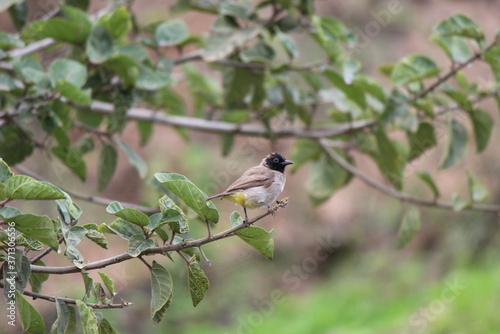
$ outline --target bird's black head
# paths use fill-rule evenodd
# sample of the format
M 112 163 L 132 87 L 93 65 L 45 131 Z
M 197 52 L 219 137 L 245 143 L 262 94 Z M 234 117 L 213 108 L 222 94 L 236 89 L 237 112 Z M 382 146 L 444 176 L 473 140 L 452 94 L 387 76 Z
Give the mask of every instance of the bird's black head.
M 293 164 L 293 162 L 289 160 L 286 160 L 282 155 L 277 152 L 273 152 L 265 157 L 262 162 L 262 166 L 263 165 L 273 170 L 275 170 L 283 173 L 287 165 Z

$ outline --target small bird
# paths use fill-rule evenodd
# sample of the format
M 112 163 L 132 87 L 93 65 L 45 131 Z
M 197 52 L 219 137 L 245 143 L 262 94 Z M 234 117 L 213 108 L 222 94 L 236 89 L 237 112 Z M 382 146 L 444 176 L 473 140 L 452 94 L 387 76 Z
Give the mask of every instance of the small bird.
M 282 155 L 277 152 L 273 152 L 265 157 L 258 166 L 251 167 L 246 171 L 222 193 L 209 197 L 205 200 L 210 200 L 216 198 L 225 199 L 240 205 L 243 207 L 245 215 L 245 224 L 248 220 L 247 209 L 254 209 L 266 206 L 270 211 L 271 207 L 270 204 L 274 202 L 284 189 L 286 178 L 284 172 L 286 166 L 294 163 L 285 159 Z

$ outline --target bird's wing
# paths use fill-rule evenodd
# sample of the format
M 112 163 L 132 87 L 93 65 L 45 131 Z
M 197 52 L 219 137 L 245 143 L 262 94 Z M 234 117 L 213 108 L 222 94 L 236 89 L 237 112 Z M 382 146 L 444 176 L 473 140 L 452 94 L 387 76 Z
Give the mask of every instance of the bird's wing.
M 273 174 L 271 170 L 266 167 L 262 166 L 254 166 L 246 171 L 244 174 L 228 187 L 225 193 L 230 193 L 235 191 L 242 190 L 254 187 L 260 186 L 269 187 L 273 181 Z

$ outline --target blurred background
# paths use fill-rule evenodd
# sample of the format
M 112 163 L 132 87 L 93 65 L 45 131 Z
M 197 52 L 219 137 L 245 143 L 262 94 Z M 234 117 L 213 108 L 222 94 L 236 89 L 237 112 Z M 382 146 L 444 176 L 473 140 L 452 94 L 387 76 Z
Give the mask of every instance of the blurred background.
M 312 206 L 303 187 L 309 170 L 306 166 L 295 173 L 287 172 L 287 185 L 282 197 L 290 197 L 289 205 L 274 217 L 268 216 L 257 224 L 263 228 L 276 230 L 274 261 L 269 261 L 239 239 L 228 239 L 203 247 L 212 264 L 202 263 L 212 285 L 205 298 L 196 308 L 192 307 L 187 286 L 187 273 L 184 265 L 170 265 L 167 258 L 156 258 L 168 267 L 174 279 L 173 303 L 163 321 L 158 326 L 151 323 L 149 310 L 150 290 L 149 270 L 137 259 L 103 269 L 114 280 L 118 298 L 134 303 L 127 309 L 103 311 L 118 333 L 289 333 L 361 334 L 366 333 L 395 334 L 418 333 L 498 333 L 500 329 L 500 267 L 498 259 L 500 242 L 497 216 L 470 212 L 457 213 L 429 208 L 422 209 L 422 229 L 403 250 L 396 249 L 396 237 L 403 213 L 410 207 L 369 188 L 359 180 L 355 180 L 319 207 Z M 391 17 L 377 35 L 357 49 L 355 55 L 364 64 L 362 72 L 375 75 L 380 65 L 393 62 L 410 53 L 420 53 L 435 59 L 445 68 L 450 66 L 444 54 L 428 40 L 432 27 L 441 20 L 457 12 L 465 14 L 480 24 L 490 40 L 499 28 L 500 0 L 340 1 L 316 1 L 320 14 L 338 17 L 354 30 L 363 31 L 391 1 L 401 2 L 402 13 Z M 264 139 L 246 137 L 238 139 L 232 152 L 228 156 L 222 157 L 220 139 L 217 135 L 190 133 L 190 141 L 185 141 L 172 128 L 157 126 L 153 138 L 146 147 L 138 147 L 139 138 L 134 125 L 129 125 L 122 136 L 148 163 L 150 177 L 156 172 L 177 172 L 185 175 L 210 194 L 223 190 L 247 168 L 257 164 L 270 150 L 277 150 L 289 159 L 293 140 L 280 140 L 272 144 Z M 493 104 L 484 104 L 483 108 L 495 115 L 495 126 L 489 148 L 477 157 L 471 148 L 464 162 L 442 173 L 437 168 L 441 155 L 440 149 L 434 150 L 412 163 L 407 170 L 407 191 L 419 196 L 431 198 L 425 187 L 413 181 L 415 172 L 422 168 L 430 170 L 447 200 L 453 192 L 467 194 L 466 170 L 471 170 L 489 190 L 488 203 L 499 203 L 500 189 L 497 179 L 500 168 L 498 115 Z M 151 204 L 158 198 L 154 189 L 145 185 L 122 155 L 118 170 L 108 188 L 100 195 L 122 201 Z M 80 192 L 94 194 L 98 152 L 86 156 L 89 167 L 88 184 L 82 184 L 61 165 L 39 154 L 31 157 L 24 165 L 55 183 Z M 172 16 L 168 9 L 172 1 L 136 0 L 133 7 L 141 25 Z M 71 297 L 83 295 L 83 291 L 76 291 L 71 282 L 81 283 L 81 275 L 52 276 L 44 285 L 44 293 Z M 87 260 L 92 261 L 124 252 L 127 244 L 117 236 L 108 236 L 110 249 L 92 252 L 85 239 L 79 248 Z M 114 220 L 102 207 L 77 200 L 84 212 L 81 222 L 98 224 Z M 212 15 L 190 13 L 182 16 L 192 32 L 203 33 L 209 29 L 213 19 Z M 229 228 L 229 213 L 240 208 L 224 201 L 216 203 L 222 218 L 214 232 Z M 321 55 L 310 41 L 297 39 L 304 60 L 320 59 Z M 54 304 L 35 300 L 35 306 L 51 323 L 56 317 Z M 476 63 L 464 72 L 472 79 L 480 81 L 487 66 Z M 369 174 L 381 178 L 375 165 L 359 156 L 356 165 Z M 51 255 L 44 259 L 48 265 L 68 265 L 65 258 Z M 194 238 L 205 234 L 205 226 L 192 226 Z M 93 0 L 91 10 L 95 11 L 106 5 L 107 1 Z M 8 18 L 0 18 L 1 30 L 8 30 Z M 49 6 L 50 1 L 32 1 L 33 6 Z M 97 271 L 90 274 L 97 279 Z

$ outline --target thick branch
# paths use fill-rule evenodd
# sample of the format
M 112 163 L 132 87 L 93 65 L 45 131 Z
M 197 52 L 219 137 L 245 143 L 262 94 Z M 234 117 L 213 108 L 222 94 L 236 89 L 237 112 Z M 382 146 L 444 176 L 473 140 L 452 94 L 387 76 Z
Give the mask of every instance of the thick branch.
M 340 135 L 355 131 L 375 125 L 377 120 L 362 120 L 338 124 L 329 127 L 305 128 L 292 127 L 275 129 L 271 132 L 266 128 L 262 126 L 254 124 L 238 124 L 220 121 L 215 121 L 191 117 L 167 115 L 157 111 L 141 108 L 129 108 L 127 115 L 127 119 L 152 122 L 160 124 L 213 133 L 268 137 L 272 135 L 276 137 L 292 137 L 315 138 L 320 138 Z M 113 113 L 114 108 L 113 104 L 100 101 L 93 101 L 91 108 L 92 111 L 110 115 Z
M 451 203 L 439 201 L 430 201 L 411 196 L 411 195 L 399 191 L 382 183 L 362 172 L 354 166 L 350 164 L 328 146 L 326 141 L 320 139 L 319 143 L 324 151 L 336 162 L 343 168 L 360 179 L 371 187 L 392 197 L 396 198 L 402 201 L 411 203 L 417 205 L 451 210 L 455 209 Z M 462 210 L 488 212 L 498 214 L 500 213 L 500 206 L 494 205 L 473 203 L 470 207 L 467 207 Z
M 59 300 L 69 304 L 76 304 L 76 299 L 69 298 L 63 297 L 59 297 L 48 295 L 33 292 L 29 291 L 23 291 L 23 295 L 31 297 L 35 299 L 41 299 L 53 302 L 56 302 L 56 298 Z M 108 309 L 123 308 L 133 304 L 128 302 L 124 302 L 120 304 L 107 304 L 89 303 L 85 302 L 86 305 L 92 308 L 97 309 Z M 0 281 L 0 288 L 4 289 L 4 284 Z
M 280 208 L 285 207 L 287 203 L 287 199 L 284 199 L 269 210 L 262 214 L 254 218 L 249 220 L 248 225 L 242 224 L 231 228 L 219 233 L 207 237 L 175 244 L 168 244 L 163 246 L 153 247 L 141 253 L 141 256 L 149 255 L 162 254 L 167 252 L 178 251 L 187 248 L 194 248 L 222 239 L 229 237 L 234 236 L 236 231 L 243 229 L 250 225 L 275 212 Z M 113 257 L 89 263 L 84 268 L 86 271 L 98 269 L 135 258 L 127 253 L 123 253 Z M 60 274 L 80 273 L 82 269 L 75 266 L 57 267 L 49 267 L 45 266 L 31 265 L 31 271 L 37 273 Z
M 83 194 L 58 187 L 72 197 L 77 198 L 96 204 L 106 206 L 115 200 L 111 199 L 102 197 Z M 155 213 L 159 211 L 158 209 L 142 206 L 137 204 L 120 201 L 123 206 L 140 210 L 147 214 L 151 214 Z M 13 167 L 21 173 L 41 181 L 49 181 L 28 169 L 20 165 L 14 165 Z

